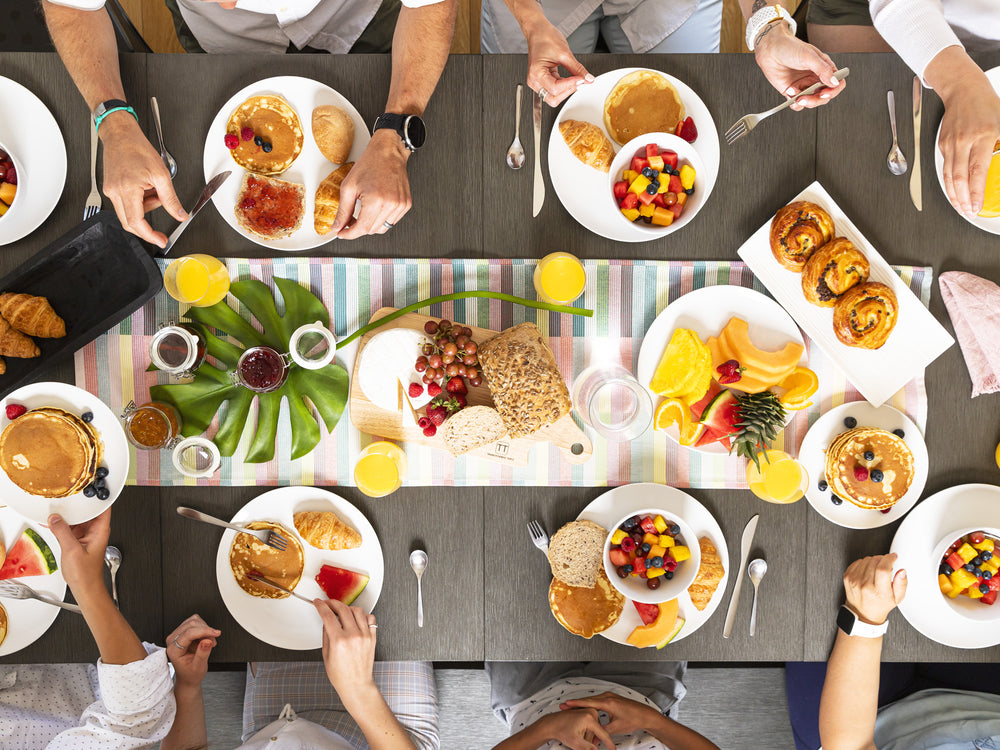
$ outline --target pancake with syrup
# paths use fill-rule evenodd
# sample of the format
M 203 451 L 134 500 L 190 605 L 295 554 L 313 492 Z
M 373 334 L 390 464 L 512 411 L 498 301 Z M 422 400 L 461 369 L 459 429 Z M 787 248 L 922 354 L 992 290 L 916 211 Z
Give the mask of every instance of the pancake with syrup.
M 550 582 L 549 597 L 550 608 L 554 617 L 565 629 L 574 634 L 588 639 L 614 625 L 621 615 L 625 602 L 625 597 L 613 588 L 603 569 L 598 571 L 596 583 L 593 587 L 578 587 L 570 586 L 555 578 Z
M 288 594 L 247 577 L 249 573 L 255 570 L 262 576 L 292 591 L 300 581 L 304 567 L 304 551 L 296 535 L 280 524 L 269 521 L 255 521 L 247 524 L 246 528 L 257 530 L 266 529 L 277 532 L 288 541 L 286 550 L 278 550 L 265 544 L 254 536 L 242 533 L 237 534 L 230 549 L 229 563 L 237 584 L 251 596 L 268 599 L 286 599 Z
M 251 97 L 242 103 L 232 114 L 227 125 L 226 134 L 235 134 L 240 144 L 229 152 L 235 162 L 248 171 L 264 175 L 277 175 L 288 169 L 301 152 L 303 145 L 303 129 L 297 113 L 285 99 L 276 95 L 261 95 Z M 255 137 L 260 137 L 271 145 L 271 152 L 266 152 L 251 139 L 245 141 L 240 137 L 243 127 L 250 127 Z
M 914 456 L 902 438 L 888 431 L 876 428 L 859 426 L 837 436 L 829 446 L 826 457 L 826 477 L 833 493 L 864 509 L 883 510 L 891 507 L 907 493 L 914 476 Z M 873 471 L 882 471 L 881 481 L 875 481 L 870 476 Z M 864 472 L 855 472 L 862 467 Z M 866 478 L 858 479 L 863 474 Z
M 665 76 L 652 71 L 640 70 L 624 76 L 613 88 L 604 103 L 604 123 L 607 131 L 620 145 L 647 133 L 659 132 L 674 133 L 678 124 L 685 119 L 685 108 L 676 89 Z
M 94 480 L 97 467 L 101 465 L 103 454 L 103 445 L 95 428 L 75 415 L 54 407 L 44 407 L 31 410 L 10 423 L 0 436 L 0 466 L 14 484 L 30 494 L 48 498 L 66 497 L 77 493 Z

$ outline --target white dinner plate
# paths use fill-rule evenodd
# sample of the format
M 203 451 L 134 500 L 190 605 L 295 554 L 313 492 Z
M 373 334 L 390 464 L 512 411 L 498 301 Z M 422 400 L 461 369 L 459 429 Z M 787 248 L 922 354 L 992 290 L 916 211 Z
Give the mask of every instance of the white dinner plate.
M 754 344 L 764 350 L 777 351 L 790 341 L 804 346 L 802 335 L 795 323 L 783 308 L 767 296 L 746 287 L 727 285 L 713 285 L 689 292 L 670 303 L 661 311 L 643 337 L 637 364 L 637 380 L 648 390 L 655 369 L 676 328 L 687 328 L 696 332 L 704 343 L 711 336 L 717 336 L 733 316 L 741 318 L 749 323 L 749 335 Z M 705 446 L 685 446 L 693 450 L 707 454 L 730 455 L 721 444 L 712 443 Z M 679 443 L 679 429 L 672 425 L 665 432 L 672 440 Z M 649 391 L 654 405 L 663 398 L 657 394 Z M 793 418 L 796 412 L 788 410 L 785 424 Z M 806 353 L 804 349 L 799 364 L 806 365 Z
M 835 235 L 845 237 L 864 253 L 870 264 L 870 281 L 883 283 L 893 289 L 898 302 L 897 322 L 883 347 L 872 350 L 844 345 L 835 335 L 833 325 L 833 308 L 817 306 L 807 302 L 802 292 L 801 275 L 782 267 L 774 257 L 770 247 L 770 218 L 739 249 L 738 254 L 768 290 L 816 345 L 835 363 L 863 396 L 876 407 L 885 403 L 911 380 L 923 374 L 925 368 L 955 342 L 950 335 L 850 220 L 819 182 L 814 182 L 790 201 L 810 201 L 824 207 L 835 223 Z
M 977 227 L 993 234 L 1000 234 L 1000 217 L 987 218 L 976 215 L 970 216 L 959 214 L 965 220 Z M 941 123 L 939 124 L 935 138 L 934 160 L 935 164 L 935 170 L 942 192 L 945 196 L 946 201 L 949 201 L 945 190 L 943 170 L 944 158 L 940 146 Z M 996 91 L 1000 96 L 1000 65 L 985 72 L 986 76 Z
M 312 487 L 295 486 L 275 489 L 264 493 L 248 503 L 233 516 L 232 522 L 273 521 L 281 524 L 299 540 L 304 552 L 304 571 L 295 591 L 309 599 L 327 598 L 314 579 L 324 563 L 367 574 L 370 579 L 365 589 L 353 604 L 370 613 L 378 600 L 383 583 L 384 565 L 382 549 L 375 531 L 365 516 L 351 503 L 328 491 Z M 237 532 L 228 529 L 222 536 L 217 553 L 216 572 L 220 594 L 231 615 L 249 633 L 260 640 L 278 647 L 293 650 L 317 649 L 322 647 L 322 621 L 312 604 L 290 597 L 283 599 L 265 599 L 252 596 L 239 587 L 229 566 L 229 552 Z M 297 533 L 293 520 L 295 512 L 308 511 L 332 511 L 361 534 L 363 543 L 357 549 L 336 551 L 322 550 L 311 546 Z
M 927 448 L 922 434 L 914 422 L 901 412 L 888 405 L 876 407 L 863 400 L 838 406 L 820 416 L 805 435 L 797 458 L 805 468 L 809 478 L 806 497 L 814 509 L 829 521 L 845 528 L 862 529 L 876 528 L 897 521 L 913 508 L 923 491 L 927 480 L 929 463 Z M 862 509 L 845 499 L 841 505 L 834 505 L 831 499 L 832 487 L 820 492 L 818 482 L 825 478 L 826 450 L 835 437 L 848 430 L 844 423 L 846 417 L 856 418 L 858 427 L 875 427 L 891 432 L 896 429 L 904 430 L 904 440 L 912 452 L 914 460 L 914 475 L 909 490 L 888 512 Z
M 907 570 L 907 589 L 904 599 L 898 606 L 899 611 L 916 630 L 928 638 L 946 646 L 966 649 L 987 648 L 1000 644 L 1000 628 L 991 627 L 981 621 L 964 618 L 949 606 L 939 588 L 937 576 L 941 561 L 931 558 L 935 546 L 948 531 L 977 526 L 1000 527 L 1000 487 L 983 484 L 965 484 L 945 489 L 925 499 L 903 520 L 894 537 L 890 551 L 898 555 L 895 567 Z
M 12 654 L 32 644 L 46 632 L 60 613 L 60 608 L 31 599 L 20 600 L 4 598 L 0 602 L 8 615 L 8 629 L 6 638 L 0 646 L 0 657 Z M 0 509 L 0 540 L 9 551 L 27 527 L 39 534 L 50 548 L 58 565 L 61 557 L 61 550 L 55 537 L 47 527 L 27 521 L 11 508 Z M 67 587 L 60 569 L 53 574 L 38 576 L 31 576 L 15 579 L 29 586 L 39 593 L 60 601 L 64 599 Z M 78 615 L 67 613 L 67 617 L 78 617 Z M 80 619 L 81 628 L 84 622 Z
M 220 108 L 207 133 L 204 154 L 204 171 L 206 182 L 221 171 L 230 170 L 234 172 L 217 191 L 212 200 L 217 210 L 235 231 L 258 245 L 282 251 L 300 251 L 317 247 L 335 239 L 332 234 L 320 235 L 315 231 L 313 218 L 316 192 L 319 185 L 337 166 L 326 160 L 315 143 L 311 127 L 313 110 L 320 105 L 333 105 L 339 107 L 349 114 L 354 124 L 354 140 L 348 162 L 356 162 L 366 148 L 370 138 L 368 127 L 355 107 L 337 91 L 313 79 L 294 76 L 281 76 L 261 80 L 245 87 L 235 94 Z M 264 94 L 278 95 L 286 99 L 298 115 L 303 131 L 303 145 L 300 154 L 287 170 L 275 178 L 305 185 L 305 210 L 301 227 L 289 237 L 276 240 L 267 240 L 247 232 L 237 222 L 234 210 L 245 172 L 233 159 L 224 143 L 226 128 L 233 111 L 249 97 Z
M 56 382 L 40 382 L 27 385 L 14 391 L 0 402 L 0 432 L 10 423 L 6 415 L 6 406 L 14 404 L 24 405 L 28 410 L 43 407 L 54 407 L 79 416 L 89 411 L 94 414 L 93 424 L 103 443 L 103 464 L 109 471 L 106 481 L 110 496 L 107 500 L 84 496 L 82 492 L 64 498 L 46 498 L 29 494 L 13 483 L 4 471 L 0 471 L 0 499 L 27 519 L 46 524 L 49 514 L 58 513 L 71 525 L 87 521 L 97 516 L 113 503 L 120 494 L 128 476 L 130 461 L 129 447 L 120 419 L 96 396 L 87 391 L 68 384 Z
M 548 165 L 551 182 L 560 201 L 573 218 L 590 231 L 611 240 L 625 242 L 639 242 L 657 239 L 661 236 L 625 221 L 609 199 L 610 187 L 608 174 L 583 164 L 573 155 L 559 131 L 559 124 L 566 119 L 586 121 L 600 127 L 605 134 L 603 114 L 605 100 L 619 80 L 626 75 L 645 68 L 623 68 L 597 76 L 593 83 L 582 86 L 564 102 L 551 130 L 548 147 Z M 720 150 L 718 132 L 707 106 L 689 86 L 663 71 L 654 72 L 667 78 L 679 93 L 687 116 L 693 117 L 699 135 L 693 145 L 704 162 L 704 171 L 697 176 L 697 184 L 707 202 L 717 179 L 720 161 Z M 608 136 L 617 153 L 621 147 Z
M 644 509 L 657 508 L 681 518 L 691 527 L 697 538 L 686 542 L 697 545 L 699 538 L 706 536 L 713 542 L 726 570 L 707 607 L 701 611 L 695 609 L 686 590 L 678 599 L 681 615 L 685 620 L 684 626 L 671 642 L 676 642 L 693 633 L 708 621 L 717 608 L 725 593 L 729 576 L 729 553 L 721 528 L 708 509 L 688 494 L 674 487 L 651 483 L 637 483 L 614 488 L 597 497 L 581 511 L 577 520 L 589 520 L 610 530 L 613 524 L 628 513 Z M 643 623 L 631 601 L 626 601 L 621 616 L 615 625 L 599 634 L 616 643 L 625 644 L 632 631 Z
M 63 192 L 67 171 L 67 152 L 62 134 L 53 116 L 39 98 L 21 84 L 0 76 L 0 143 L 7 147 L 20 164 L 21 170 L 18 175 L 18 190 L 10 211 L 0 219 L 0 245 L 8 244 L 20 239 L 32 232 L 46 220 L 57 204 Z

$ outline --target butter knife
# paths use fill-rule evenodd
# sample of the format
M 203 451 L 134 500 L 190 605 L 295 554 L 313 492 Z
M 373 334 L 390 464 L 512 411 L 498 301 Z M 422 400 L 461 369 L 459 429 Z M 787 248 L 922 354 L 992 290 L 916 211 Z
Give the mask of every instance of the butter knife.
M 912 202 L 918 211 L 922 211 L 922 192 L 920 158 L 920 139 L 922 100 L 922 87 L 919 76 L 915 76 L 913 82 L 913 120 L 914 142 L 914 155 L 910 183 L 910 191 Z
M 755 514 L 747 524 L 743 532 L 741 543 L 741 558 L 739 570 L 735 580 L 735 585 L 727 613 L 723 633 L 723 638 L 729 638 L 731 634 L 739 601 L 745 571 L 754 536 L 758 521 L 759 515 Z
M 216 175 L 208 182 L 198 199 L 194 207 L 189 211 L 189 215 L 187 219 L 179 224 L 169 236 L 166 245 L 159 253 L 160 257 L 165 256 L 172 248 L 176 241 L 186 228 L 191 221 L 204 206 L 212 197 L 217 190 L 227 179 L 231 175 L 231 171 L 227 170 Z
M 533 217 L 538 217 L 544 201 L 545 189 L 541 166 L 541 132 L 542 98 L 536 94 L 533 104 L 534 164 L 533 211 Z

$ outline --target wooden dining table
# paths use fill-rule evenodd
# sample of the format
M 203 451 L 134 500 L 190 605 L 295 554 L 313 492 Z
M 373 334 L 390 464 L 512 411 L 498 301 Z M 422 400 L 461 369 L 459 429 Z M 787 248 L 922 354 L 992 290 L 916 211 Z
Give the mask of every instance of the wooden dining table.
M 924 210 L 918 213 L 910 201 L 907 177 L 892 176 L 885 163 L 890 142 L 885 91 L 896 91 L 901 146 L 909 157 L 913 149 L 909 101 L 913 75 L 894 54 L 836 55 L 851 71 L 846 90 L 826 107 L 774 116 L 733 146 L 723 145 L 718 181 L 706 205 L 684 230 L 646 243 L 615 243 L 586 230 L 563 209 L 546 174 L 546 199 L 540 214 L 533 219 L 530 107 L 525 107 L 520 131 L 529 156 L 524 169 L 512 171 L 504 159 L 514 132 L 514 86 L 524 80 L 528 60 L 522 56 L 452 56 L 426 112 L 428 144 L 409 160 L 413 209 L 387 234 L 330 243 L 310 253 L 317 256 L 444 258 L 537 258 L 559 249 L 587 259 L 736 260 L 736 251 L 751 234 L 808 184 L 818 180 L 889 263 L 933 266 L 935 278 L 945 270 L 965 270 L 1000 283 L 1000 239 L 968 224 L 950 207 L 935 178 L 933 148 L 944 106 L 933 92 L 925 91 L 922 150 Z M 561 629 L 547 606 L 548 564 L 530 543 L 525 522 L 538 518 L 550 532 L 573 518 L 607 487 L 492 486 L 488 487 L 404 487 L 386 498 L 369 499 L 352 487 L 331 488 L 363 511 L 377 530 L 385 556 L 385 581 L 375 612 L 380 623 L 377 658 L 447 661 L 680 659 L 719 662 L 825 661 L 834 637 L 843 570 L 857 557 L 887 552 L 898 523 L 866 531 L 833 526 L 804 501 L 785 506 L 766 504 L 744 489 L 689 489 L 717 518 L 730 548 L 729 571 L 737 570 L 741 530 L 753 514 L 761 515 L 752 553 L 768 560 L 755 637 L 748 636 L 750 590 L 745 586 L 731 639 L 721 637 L 733 577 L 717 612 L 702 629 L 660 651 L 638 650 L 602 639 L 582 640 Z M 257 640 L 232 620 L 219 595 L 213 572 L 219 533 L 176 516 L 180 504 L 227 518 L 263 490 L 256 487 L 127 487 L 114 506 L 111 540 L 125 555 L 118 579 L 121 609 L 142 639 L 161 643 L 182 619 L 195 612 L 223 631 L 212 661 L 320 659 L 319 651 L 284 651 Z M 224 56 L 128 54 L 120 59 L 125 91 L 148 135 L 154 134 L 147 99 L 157 95 L 168 148 L 180 164 L 174 187 L 185 206 L 191 206 L 204 184 L 202 156 L 207 128 L 221 105 L 236 91 L 255 81 L 279 74 L 320 79 L 346 96 L 370 123 L 382 111 L 391 71 L 390 57 L 355 55 Z M 971 397 L 970 377 L 957 344 L 927 367 L 929 475 L 923 497 L 963 482 L 1000 483 L 994 452 L 1000 432 L 1000 396 Z M 38 95 L 55 116 L 66 141 L 69 163 L 65 189 L 52 215 L 31 235 L 0 250 L 0 273 L 7 273 L 80 222 L 89 184 L 89 112 L 57 55 L 42 53 L 0 53 L 0 70 Z M 659 68 L 686 82 L 706 103 L 720 133 L 744 114 L 770 108 L 778 98 L 749 55 L 670 55 L 664 56 L 591 55 L 580 59 L 594 75 L 631 65 Z M 44 637 L 2 661 L 19 663 L 89 661 L 98 655 L 82 618 L 62 612 Z M 275 253 L 236 234 L 213 207 L 204 209 L 178 243 L 174 255 L 203 252 L 222 257 L 264 257 Z M 896 612 L 883 649 L 889 661 L 999 661 L 1000 647 L 967 651 L 942 646 L 920 635 Z M 416 546 L 427 550 L 431 562 L 423 579 L 425 627 L 416 627 L 416 580 L 406 560 Z M 74 382 L 71 360 L 40 369 L 36 379 Z M 954 331 L 934 282 L 930 310 L 949 331 Z M 547 140 L 557 110 L 543 108 L 543 166 Z M 149 220 L 167 233 L 176 224 L 160 209 Z M 985 69 L 1000 64 L 1000 54 L 977 58 Z M 337 430 L 354 429 L 344 418 Z

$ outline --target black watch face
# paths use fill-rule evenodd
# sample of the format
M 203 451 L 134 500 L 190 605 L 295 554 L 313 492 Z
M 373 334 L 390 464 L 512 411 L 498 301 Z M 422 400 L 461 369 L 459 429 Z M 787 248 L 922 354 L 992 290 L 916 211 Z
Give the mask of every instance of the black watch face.
M 404 127 L 405 137 L 415 150 L 423 146 L 426 138 L 426 131 L 424 123 L 420 117 L 414 115 L 407 118 Z
M 856 620 L 856 618 L 852 612 L 845 607 L 841 607 L 838 613 L 837 620 L 837 624 L 839 628 L 849 635 L 851 634 Z

